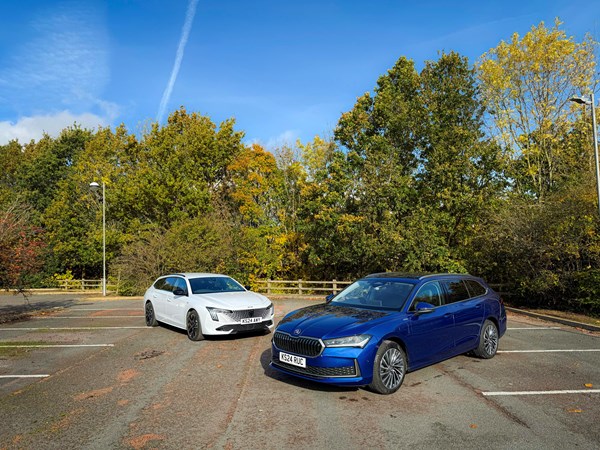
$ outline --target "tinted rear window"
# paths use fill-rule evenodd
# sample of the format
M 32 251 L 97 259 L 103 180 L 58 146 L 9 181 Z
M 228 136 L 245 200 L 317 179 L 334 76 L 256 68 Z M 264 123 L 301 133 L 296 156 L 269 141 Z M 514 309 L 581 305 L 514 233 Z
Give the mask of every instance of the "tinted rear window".
M 467 288 L 465 284 L 462 280 L 454 280 L 450 281 L 444 281 L 443 284 L 445 285 L 447 293 L 447 303 L 452 303 L 468 299 L 470 297 Z
M 157 280 L 154 285 L 154 288 L 160 290 L 164 290 L 164 286 L 166 281 L 166 278 L 162 278 L 158 280 Z
M 474 280 L 464 280 L 467 285 L 470 295 L 470 297 L 477 297 L 483 295 L 487 292 L 487 289 L 484 287 L 478 282 Z

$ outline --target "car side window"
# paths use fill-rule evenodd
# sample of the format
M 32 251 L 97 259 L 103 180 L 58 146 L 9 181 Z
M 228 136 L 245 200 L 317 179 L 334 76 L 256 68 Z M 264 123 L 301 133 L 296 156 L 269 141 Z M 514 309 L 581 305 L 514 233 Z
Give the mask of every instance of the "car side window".
M 425 284 L 421 287 L 415 297 L 411 306 L 411 310 L 415 310 L 416 306 L 419 302 L 425 302 L 433 305 L 437 307 L 443 305 L 442 298 L 442 292 L 440 284 L 436 281 L 432 281 Z
M 487 289 L 478 282 L 475 280 L 468 279 L 464 281 L 466 284 L 471 298 L 476 297 L 483 295 L 487 292 Z
M 162 278 L 158 280 L 157 280 L 154 285 L 154 288 L 158 290 L 164 290 L 164 286 L 166 282 L 166 278 Z
M 177 277 L 168 277 L 166 280 L 166 282 L 162 289 L 168 292 L 173 292 L 175 288 Z
M 182 278 L 177 277 L 177 278 L 174 279 L 174 283 L 173 292 L 175 289 L 179 289 L 183 290 L 184 294 L 187 295 L 187 288 L 185 280 Z
M 470 297 L 469 292 L 463 280 L 460 279 L 456 280 L 451 280 L 443 281 L 444 286 L 447 294 L 446 303 L 453 303 L 461 301 L 466 300 Z

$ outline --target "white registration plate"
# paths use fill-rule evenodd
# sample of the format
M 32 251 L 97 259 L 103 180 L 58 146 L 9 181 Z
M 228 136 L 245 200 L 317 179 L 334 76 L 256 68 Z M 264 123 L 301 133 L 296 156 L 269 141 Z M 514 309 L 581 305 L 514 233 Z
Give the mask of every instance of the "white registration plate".
M 240 321 L 241 324 L 248 324 L 259 323 L 263 320 L 262 319 L 261 317 L 252 317 L 250 318 L 242 318 Z
M 297 356 L 281 352 L 280 351 L 279 356 L 280 361 L 285 363 L 304 368 L 306 368 L 306 359 L 302 357 Z

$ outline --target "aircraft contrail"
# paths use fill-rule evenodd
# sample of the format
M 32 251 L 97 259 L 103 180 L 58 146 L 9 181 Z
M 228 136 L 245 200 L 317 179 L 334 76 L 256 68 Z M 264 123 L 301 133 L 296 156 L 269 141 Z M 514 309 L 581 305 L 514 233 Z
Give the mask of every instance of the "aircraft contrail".
M 193 22 L 198 2 L 198 0 L 190 0 L 188 6 L 184 24 L 176 55 L 175 61 L 168 84 L 163 94 L 159 109 L 157 116 L 157 122 L 161 122 L 171 95 L 173 87 L 177 77 L 183 57 L 185 48 Z

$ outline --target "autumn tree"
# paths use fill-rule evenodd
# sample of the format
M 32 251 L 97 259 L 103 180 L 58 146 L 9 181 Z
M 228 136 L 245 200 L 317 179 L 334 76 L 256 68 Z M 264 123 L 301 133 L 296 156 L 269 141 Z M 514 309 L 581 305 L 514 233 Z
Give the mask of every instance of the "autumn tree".
M 568 153 L 573 148 L 562 144 L 561 140 L 570 131 L 575 111 L 580 114 L 581 108 L 568 101 L 572 96 L 590 93 L 593 88 L 596 68 L 595 51 L 597 44 L 591 36 L 587 35 L 582 42 L 577 42 L 560 28 L 562 23 L 557 19 L 552 28 L 547 28 L 543 21 L 521 37 L 515 32 L 509 42 L 502 41 L 497 47 L 491 49 L 481 57 L 478 66 L 484 100 L 491 113 L 495 137 L 507 148 L 513 151 L 514 164 L 511 175 L 518 192 L 541 199 L 549 192 L 556 189 L 572 167 L 569 163 L 578 164 L 578 160 Z

